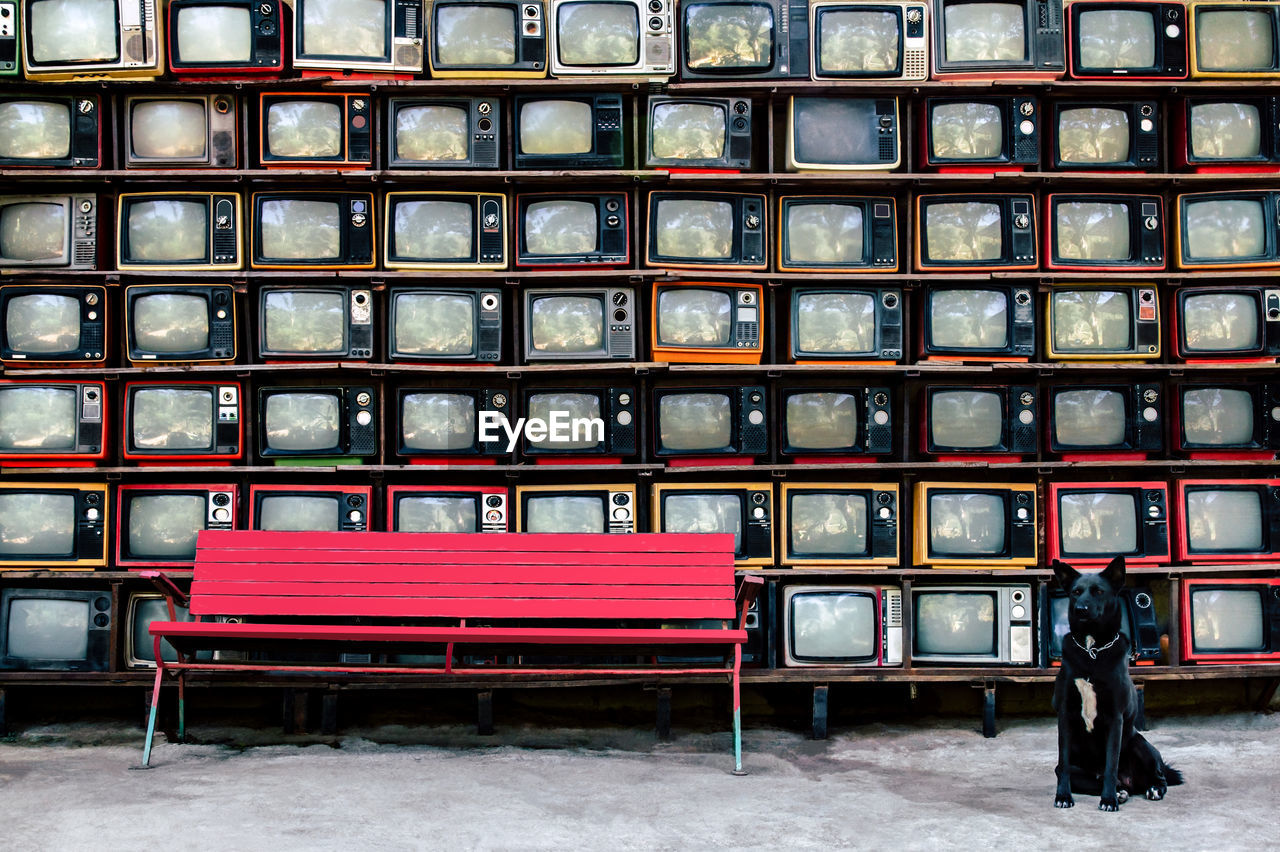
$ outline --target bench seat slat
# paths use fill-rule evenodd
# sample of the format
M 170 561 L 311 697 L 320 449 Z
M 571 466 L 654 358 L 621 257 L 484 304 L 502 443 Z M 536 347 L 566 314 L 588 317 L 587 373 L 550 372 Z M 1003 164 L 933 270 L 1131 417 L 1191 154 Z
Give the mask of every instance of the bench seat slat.
M 420 618 L 457 618 L 608 619 L 612 618 L 667 619 L 731 618 L 735 615 L 734 600 L 671 601 L 592 599 L 387 598 L 317 596 L 265 597 L 261 596 L 201 595 L 191 597 L 190 612 L 194 615 L 337 617 L 354 616 Z
M 191 591 L 193 595 L 295 596 L 420 597 L 443 598 L 577 599 L 676 600 L 722 600 L 724 596 L 722 586 L 683 585 L 645 586 L 607 584 L 443 583 L 427 579 L 420 582 L 406 583 L 276 582 L 222 581 L 200 580 L 193 582 Z
M 732 550 L 731 534 L 634 533 L 630 534 L 469 533 L 309 532 L 304 548 L 322 551 L 356 551 L 364 553 L 386 550 L 399 550 L 421 553 L 436 553 L 454 551 L 480 556 L 485 553 L 540 552 L 556 556 L 563 554 L 626 551 L 632 553 L 724 553 Z M 206 530 L 198 532 L 197 547 L 219 547 L 257 549 L 277 548 L 292 552 L 300 543 L 292 532 L 244 530 Z
M 251 581 L 260 579 L 332 582 L 412 582 L 428 579 L 446 582 L 507 583 L 594 583 L 602 581 L 640 585 L 667 585 L 683 583 L 702 585 L 732 586 L 735 578 L 732 564 L 717 566 L 674 563 L 660 567 L 616 565 L 610 557 L 600 555 L 592 565 L 469 565 L 465 563 L 430 565 L 336 562 L 331 559 L 322 562 L 297 565 L 259 561 L 198 563 L 197 576 L 202 579 Z
M 746 630 L 705 628 L 693 629 L 533 627 L 486 627 L 266 624 L 179 622 L 151 622 L 150 633 L 173 639 L 287 640 L 349 642 L 440 642 L 570 644 L 645 644 L 735 644 L 747 641 Z

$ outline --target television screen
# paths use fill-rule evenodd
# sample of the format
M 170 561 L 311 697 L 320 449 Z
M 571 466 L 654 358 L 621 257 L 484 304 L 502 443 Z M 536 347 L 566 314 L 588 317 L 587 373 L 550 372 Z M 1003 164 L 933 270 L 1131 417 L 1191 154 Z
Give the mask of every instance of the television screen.
M 639 61 L 640 41 L 640 22 L 637 7 L 631 3 L 609 2 L 569 2 L 558 6 L 556 24 L 557 47 L 560 64 L 575 66 L 633 65 Z
M 1128 204 L 1104 202 L 1063 201 L 1054 204 L 1056 247 L 1057 257 L 1064 260 L 1100 261 L 1105 260 L 1128 260 L 1131 255 L 1130 209 Z
M 0 257 L 12 262 L 33 263 L 64 260 L 66 254 L 65 241 L 71 230 L 67 221 L 67 208 L 60 204 L 41 202 L 22 202 L 0 206 Z
M 1105 389 L 1060 390 L 1054 395 L 1052 420 L 1056 439 L 1059 444 L 1076 447 L 1109 447 L 1123 444 L 1126 436 L 1127 413 L 1124 395 L 1118 391 Z
M 805 492 L 790 494 L 788 522 L 790 539 L 790 553 L 798 558 L 818 558 L 832 556 L 850 557 L 869 554 L 868 535 L 870 519 L 867 495 L 863 493 Z
M 735 552 L 743 552 L 742 542 L 743 496 L 733 493 L 674 493 L 664 496 L 662 504 L 662 527 L 664 532 L 685 533 L 730 533 L 734 534 Z
M 136 559 L 195 560 L 197 532 L 206 528 L 207 499 L 204 495 L 182 494 L 158 494 L 151 496 L 134 495 L 129 501 L 127 510 L 128 524 L 128 555 Z
M 665 345 L 700 347 L 726 346 L 729 342 L 732 325 L 732 296 L 725 291 L 696 288 L 665 288 L 658 293 L 657 319 L 658 325 L 657 334 L 659 342 Z
M 992 592 L 976 590 L 971 592 L 929 592 L 923 589 L 915 593 L 914 621 L 915 627 L 914 650 L 917 655 L 995 655 L 998 651 L 997 628 L 997 595 Z
M 729 71 L 767 71 L 773 64 L 775 22 L 772 8 L 764 3 L 709 4 L 695 2 L 684 6 L 683 46 L 686 66 L 689 70 L 706 72 Z
M 30 492 L 2 492 L 0 496 L 0 556 L 10 560 L 30 556 L 68 555 L 76 552 L 75 541 L 77 531 L 76 498 L 73 494 Z
M 1053 291 L 1052 297 L 1052 332 L 1055 352 L 1092 352 L 1123 351 L 1131 348 L 1133 327 L 1131 300 L 1126 292 L 1097 289 L 1066 289 Z
M 945 3 L 943 12 L 944 56 L 948 63 L 961 62 L 1021 61 L 1029 58 L 1024 3 L 990 2 Z
M 266 350 L 272 352 L 324 353 L 329 352 L 345 354 L 347 330 L 346 300 L 341 292 L 320 292 L 298 289 L 294 290 L 274 290 L 264 294 L 262 321 Z
M 583 100 L 530 100 L 521 105 L 519 119 L 519 142 L 523 154 L 545 155 L 582 154 L 592 152 L 594 140 L 594 121 L 592 104 Z
M 1111 555 L 1134 552 L 1138 549 L 1139 535 L 1138 507 L 1133 493 L 1098 491 L 1094 492 L 1067 492 L 1059 495 L 1059 524 L 1062 550 L 1067 554 L 1090 555 Z
M 721 393 L 680 393 L 662 395 L 657 406 L 659 449 L 672 452 L 721 451 L 733 446 L 733 406 L 728 395 Z
M 389 0 L 303 0 L 301 12 L 301 45 L 297 54 L 313 57 L 350 57 L 366 59 L 380 59 L 389 55 L 390 25 Z
M 437 261 L 468 260 L 474 256 L 475 235 L 474 228 L 476 218 L 472 204 L 456 201 L 434 200 L 400 200 L 393 204 L 391 255 L 397 259 L 411 258 Z
M 274 451 L 291 452 L 318 452 L 339 448 L 341 427 L 340 414 L 341 404 L 338 394 L 331 393 L 287 392 L 269 394 L 266 398 L 264 419 L 267 448 Z
M 863 293 L 828 292 L 800 294 L 795 300 L 797 338 L 794 347 L 799 352 L 835 352 L 853 354 L 876 352 L 875 328 L 876 312 L 874 296 Z
M 470 128 L 468 111 L 464 108 L 440 104 L 424 104 L 404 107 L 395 112 L 395 134 L 394 149 L 398 159 L 426 162 L 461 162 L 467 159 L 469 151 Z
M 876 99 L 866 98 L 794 97 L 792 101 L 792 126 L 789 131 L 789 140 L 793 146 L 793 159 L 797 164 L 841 166 L 881 163 L 880 144 L 886 139 Z
M 1001 158 L 1007 133 L 1002 110 L 996 104 L 977 101 L 965 101 L 934 104 L 929 118 L 930 127 L 928 136 L 934 158 L 950 160 L 988 160 Z
M 1210 6 L 1200 6 L 1195 12 L 1195 32 L 1197 64 L 1202 71 L 1239 72 L 1271 71 L 1276 67 L 1274 20 L 1274 10 L 1265 7 L 1253 10 L 1237 6 L 1224 9 L 1214 9 Z
M 880 650 L 876 627 L 876 613 L 875 598 L 869 594 L 828 592 L 807 594 L 801 592 L 791 596 L 788 623 L 791 627 L 789 641 L 791 657 L 804 660 L 829 660 L 874 659 Z
M 603 302 L 597 295 L 556 295 L 535 297 L 531 306 L 531 340 L 536 353 L 587 353 L 601 350 L 604 346 L 605 312 Z
M 475 349 L 475 300 L 469 296 L 449 293 L 397 293 L 393 309 L 394 323 L 392 332 L 395 351 L 402 355 L 433 356 L 457 356 L 471 354 Z
M 164 598 L 154 597 L 136 599 L 131 625 L 132 635 L 132 654 L 138 663 L 155 663 L 154 639 L 148 631 L 152 622 L 170 622 L 169 608 Z M 165 661 L 172 662 L 177 661 L 177 653 L 166 639 L 161 641 L 161 656 Z M 178 621 L 192 621 L 187 607 L 175 605 L 174 610 Z
M 208 349 L 210 336 L 208 301 L 205 297 L 175 293 L 155 293 L 140 296 L 130 304 L 131 328 L 136 348 L 154 354 L 193 352 Z
M 1263 119 L 1257 106 L 1253 104 L 1222 101 L 1195 104 L 1190 106 L 1189 146 L 1191 154 L 1197 159 L 1247 160 L 1259 157 L 1262 153 Z
M 1234 198 L 1217 200 L 1192 200 L 1185 204 L 1184 238 L 1188 242 L 1187 255 L 1196 260 L 1256 257 L 1265 254 L 1267 242 L 1265 213 L 1262 201 L 1248 198 Z
M 1233 445 L 1248 444 L 1254 441 L 1255 418 L 1253 396 L 1249 391 L 1218 387 L 1184 389 L 1182 397 L 1182 427 L 1185 443 L 1197 445 Z
M 606 531 L 606 516 L 605 495 L 592 496 L 557 495 L 553 496 L 528 496 L 525 508 L 525 521 L 526 531 L 532 533 L 598 533 Z
M 341 256 L 341 213 L 339 204 L 332 201 L 318 201 L 299 199 L 267 199 L 261 203 L 261 246 L 259 253 L 261 257 L 274 259 L 319 260 L 335 260 Z
M 1131 133 L 1129 114 L 1126 110 L 1096 106 L 1063 108 L 1058 114 L 1057 137 L 1058 158 L 1062 165 L 1085 165 L 1123 162 L 1129 160 Z
M 933 347 L 947 349 L 993 349 L 1007 346 L 1009 337 L 1009 309 L 1007 293 L 997 290 L 958 290 L 935 290 L 929 294 L 929 342 Z
M 334 100 L 291 100 L 272 103 L 267 107 L 266 126 L 266 150 L 272 157 L 304 159 L 334 158 L 342 154 L 344 119 L 342 105 Z M 312 0 L 308 0 L 306 7 L 310 8 Z
M 437 496 L 401 496 L 397 503 L 396 530 L 407 532 L 472 533 L 480 531 L 477 497 Z
M 1193 648 L 1204 652 L 1223 651 L 1267 651 L 1267 645 L 1264 634 L 1266 622 L 1261 593 L 1251 589 L 1195 589 L 1190 592 L 1193 634 Z
M 936 446 L 957 449 L 981 449 L 1001 446 L 1004 427 L 1004 408 L 1000 394 L 988 391 L 958 389 L 934 392 L 930 398 L 929 425 L 932 442 Z
M 700 199 L 667 198 L 659 200 L 655 219 L 657 256 L 715 260 L 732 258 L 734 243 L 734 206 L 729 202 Z
M 5 339 L 9 349 L 28 355 L 47 355 L 76 352 L 81 346 L 81 312 L 79 299 L 55 293 L 34 293 L 12 297 L 5 306 Z
M 155 451 L 205 450 L 214 446 L 214 429 L 217 418 L 215 411 L 214 390 L 210 388 L 145 387 L 137 389 L 132 398 L 131 419 L 131 444 L 138 450 Z
M 600 395 L 595 393 L 562 392 L 538 392 L 529 394 L 527 417 L 539 419 L 549 423 L 553 412 L 566 412 L 571 420 L 585 419 L 598 420 L 602 418 Z M 543 441 L 529 439 L 534 448 L 561 451 L 586 450 L 593 449 L 600 443 L 590 429 L 573 431 L 568 440 L 550 441 L 550 433 Z
M 1204 350 L 1217 352 L 1255 349 L 1259 343 L 1258 305 L 1255 297 L 1245 293 L 1223 293 L 1189 294 L 1182 303 L 1182 333 L 1188 350 Z
M 656 158 L 684 160 L 709 160 L 724 157 L 726 143 L 727 111 L 722 104 L 693 102 L 665 102 L 656 105 L 652 111 L 652 156 Z
M 902 34 L 899 13 L 885 9 L 846 7 L 820 11 L 817 22 L 817 49 L 821 71 L 825 74 L 838 73 L 889 74 L 897 71 L 901 63 Z
M 77 444 L 78 420 L 78 393 L 74 387 L 20 386 L 0 387 L 0 451 L 15 453 L 28 453 L 42 451 L 75 451 Z
M 134 156 L 143 159 L 171 160 L 203 158 L 206 154 L 208 135 L 206 110 L 207 100 L 148 99 L 133 102 L 130 117 L 131 148 Z
M 0 103 L 0 158 L 41 160 L 66 158 L 70 156 L 72 140 L 71 123 L 71 111 L 67 103 L 32 100 L 13 100 Z
M 209 254 L 207 246 L 209 233 L 208 215 L 209 210 L 207 202 L 159 198 L 152 199 L 140 198 L 129 203 L 125 208 L 127 219 L 128 261 L 147 263 L 203 261 Z
M 574 200 L 548 200 L 531 202 L 526 209 L 525 220 L 523 224 L 525 244 L 528 254 L 539 255 L 569 255 L 593 252 L 598 245 L 598 206 L 592 203 Z
M 1185 514 L 1189 547 L 1192 552 L 1237 551 L 1260 551 L 1264 546 L 1263 509 L 1259 491 L 1251 489 L 1226 489 L 1196 488 L 1187 490 L 1186 497 Z
M 261 530 L 298 531 L 335 531 L 339 530 L 340 516 L 339 498 L 334 496 L 282 495 L 266 495 L 261 497 L 257 509 L 257 526 Z
M 180 56 L 184 64 L 215 64 L 248 63 L 253 58 L 250 10 L 244 6 L 199 5 L 180 8 L 177 12 L 175 56 Z
M 787 240 L 786 251 L 788 260 L 792 265 L 807 263 L 838 264 L 861 264 L 864 258 L 864 213 L 862 205 L 814 202 L 788 205 L 786 228 Z
M 90 621 L 92 613 L 90 600 L 56 599 L 33 596 L 29 598 L 16 597 L 10 600 L 5 622 L 8 626 L 7 649 L 8 657 L 28 661 L 83 660 L 89 656 Z
M 967 556 L 999 555 L 1005 550 L 1006 532 L 1005 500 L 999 495 L 978 492 L 948 493 L 930 494 L 928 519 L 931 551 L 939 556 Z
M 929 261 L 936 262 L 955 262 L 997 260 L 1001 258 L 1003 246 L 1003 218 L 1001 205 L 985 202 L 969 201 L 963 202 L 929 203 L 925 209 L 924 237 Z
M 84 62 L 114 62 L 120 55 L 116 0 L 33 0 L 26 8 L 29 15 L 27 26 L 31 58 L 38 64 L 60 64 Z
M 1132 69 L 1151 68 L 1156 65 L 1157 34 L 1161 31 L 1153 11 L 1129 7 L 1121 9 L 1093 9 L 1081 12 L 1078 19 L 1079 66 L 1090 69 Z
M 796 450 L 828 450 L 857 448 L 859 436 L 858 398 L 851 394 L 837 391 L 815 391 L 787 395 L 785 407 L 785 433 L 787 447 Z
M 515 8 L 496 5 L 462 5 L 448 4 L 434 11 L 436 66 L 510 66 L 516 63 L 517 22 Z
M 470 394 L 423 390 L 403 394 L 401 406 L 401 438 L 404 448 L 409 451 L 432 452 L 469 451 L 475 446 L 477 431 L 476 400 Z

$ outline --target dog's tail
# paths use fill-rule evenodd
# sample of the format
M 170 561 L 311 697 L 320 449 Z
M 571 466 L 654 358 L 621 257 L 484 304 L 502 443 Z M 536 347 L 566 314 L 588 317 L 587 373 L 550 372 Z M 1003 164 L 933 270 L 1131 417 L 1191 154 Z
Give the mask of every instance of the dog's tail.
M 1175 769 L 1169 765 L 1162 762 L 1162 767 L 1167 786 L 1174 786 L 1184 784 L 1184 779 L 1183 775 L 1180 770 Z

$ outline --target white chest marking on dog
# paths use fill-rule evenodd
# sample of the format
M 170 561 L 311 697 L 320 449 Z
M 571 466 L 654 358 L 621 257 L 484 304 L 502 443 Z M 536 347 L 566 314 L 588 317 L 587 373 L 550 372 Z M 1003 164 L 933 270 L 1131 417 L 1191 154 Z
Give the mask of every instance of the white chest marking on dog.
M 1097 715 L 1097 697 L 1094 687 L 1086 678 L 1075 678 L 1074 682 L 1082 700 L 1081 714 L 1087 732 L 1092 732 Z

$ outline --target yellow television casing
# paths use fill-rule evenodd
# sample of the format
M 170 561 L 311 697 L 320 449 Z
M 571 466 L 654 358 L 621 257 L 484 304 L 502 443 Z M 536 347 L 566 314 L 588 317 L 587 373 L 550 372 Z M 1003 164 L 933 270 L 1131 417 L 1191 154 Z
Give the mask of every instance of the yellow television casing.
M 880 482 L 798 482 L 781 484 L 777 514 L 779 519 L 780 564 L 799 569 L 842 567 L 854 568 L 877 567 L 897 567 L 900 562 L 901 505 L 899 484 Z M 805 492 L 856 491 L 862 490 L 892 494 L 893 506 L 868 504 L 868 524 L 867 537 L 870 554 L 866 557 L 846 558 L 821 557 L 805 558 L 795 555 L 791 547 L 789 499 L 791 495 Z M 882 524 L 892 523 L 893 535 L 893 555 L 877 555 L 873 546 L 873 514 L 878 515 Z M 882 515 L 885 510 L 891 513 L 889 517 Z
M 98 518 L 90 522 L 101 531 L 102 550 L 100 554 L 91 558 L 49 559 L 23 559 L 21 554 L 0 555 L 0 571 L 89 571 L 106 566 L 110 525 L 110 502 L 108 498 L 108 485 L 104 483 L 85 483 L 72 481 L 58 482 L 14 482 L 0 479 L 0 495 L 18 491 L 43 490 L 68 490 L 88 492 L 96 496 Z M 76 528 L 73 532 L 73 547 L 77 547 L 85 531 L 80 524 L 86 517 L 76 517 L 75 522 Z M 91 510 L 92 506 L 85 509 L 86 513 Z
M 133 3 L 123 2 L 115 4 L 117 29 L 116 36 L 119 56 L 112 60 L 77 63 L 72 62 L 61 65 L 50 63 L 43 71 L 35 66 L 25 28 L 29 25 L 27 17 L 23 17 L 21 39 L 24 73 L 27 80 L 56 82 L 79 80 L 154 80 L 163 74 L 165 61 L 164 28 L 160 0 L 139 0 Z M 28 6 L 31 0 L 27 0 L 20 5 Z
M 1213 2 L 1188 2 L 1187 21 L 1188 28 L 1189 76 L 1193 79 L 1222 79 L 1226 78 L 1245 79 L 1280 79 L 1280 56 L 1273 55 L 1273 60 L 1276 64 L 1276 70 L 1261 72 L 1222 70 L 1201 70 L 1200 65 L 1201 53 L 1198 47 L 1198 12 L 1202 10 L 1227 10 L 1234 9 L 1253 12 L 1270 10 L 1273 21 L 1272 27 L 1273 49 L 1280 48 L 1280 3 L 1267 3 L 1250 0 L 1244 3 L 1213 0 Z
M 1054 286 L 1046 295 L 1044 310 L 1044 346 L 1046 359 L 1052 361 L 1089 361 L 1097 363 L 1117 363 L 1137 361 L 1155 361 L 1161 357 L 1161 339 L 1159 297 L 1155 285 L 1097 282 Z M 1062 290 L 1087 290 L 1091 289 L 1129 289 L 1137 292 L 1139 315 L 1134 318 L 1133 341 L 1134 351 L 1130 353 L 1110 353 L 1092 354 L 1073 351 L 1060 351 L 1055 348 L 1054 294 Z M 1147 330 L 1147 335 L 1138 335 L 1139 330 Z M 1154 344 L 1149 341 L 1154 334 Z
M 117 197 L 116 216 L 116 268 L 121 271 L 174 271 L 179 272 L 205 270 L 216 271 L 220 270 L 231 271 L 241 270 L 244 266 L 244 248 L 246 241 L 243 229 L 244 218 L 242 214 L 243 198 L 238 192 L 201 192 L 169 191 L 165 192 L 148 192 L 122 193 Z M 125 261 L 123 247 L 123 237 L 126 226 L 124 212 L 126 202 L 147 197 L 156 197 L 208 199 L 209 224 L 208 258 L 202 263 L 138 263 Z M 214 261 L 214 232 L 229 230 L 234 242 L 234 259 L 219 263 Z M 230 201 L 231 217 L 229 222 L 220 221 L 221 212 L 214 208 L 226 201 Z
M 916 482 L 913 507 L 913 552 L 915 564 L 919 567 L 944 568 L 1011 569 L 1036 567 L 1038 560 L 1037 485 L 1028 483 L 994 482 L 973 481 L 967 482 L 943 481 Z M 939 490 L 1008 491 L 1014 495 L 1014 503 L 1020 494 L 1028 498 L 1018 509 L 1026 509 L 1029 516 L 1021 521 L 1030 526 L 1031 554 L 1011 554 L 1003 557 L 975 556 L 971 558 L 954 555 L 930 556 L 928 503 L 932 492 Z M 1013 541 L 1013 530 L 1006 530 L 1007 541 Z

